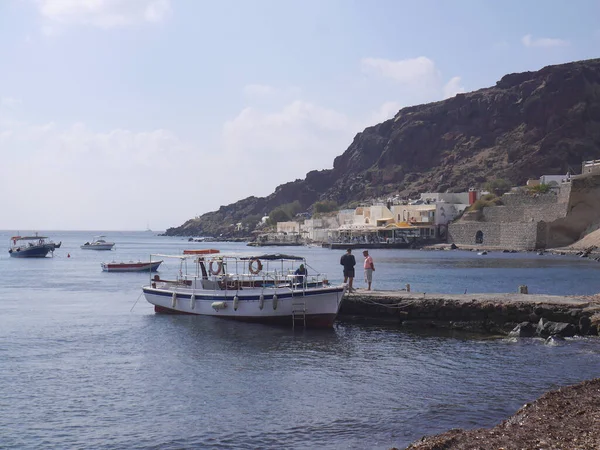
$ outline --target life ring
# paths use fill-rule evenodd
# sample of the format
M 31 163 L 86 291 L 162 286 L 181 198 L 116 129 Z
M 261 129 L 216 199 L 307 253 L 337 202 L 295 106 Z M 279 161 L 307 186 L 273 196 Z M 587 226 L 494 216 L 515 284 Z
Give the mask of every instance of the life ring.
M 262 263 L 259 258 L 254 258 L 249 261 L 249 266 L 248 266 L 250 273 L 257 275 L 261 270 L 262 272 L 263 267 Z M 257 263 L 255 268 L 254 269 L 254 265 L 255 261 Z
M 221 272 L 223 267 L 223 263 L 220 261 L 211 261 L 209 265 L 209 270 L 212 275 L 219 275 Z M 214 264 L 216 263 L 216 268 L 214 268 Z

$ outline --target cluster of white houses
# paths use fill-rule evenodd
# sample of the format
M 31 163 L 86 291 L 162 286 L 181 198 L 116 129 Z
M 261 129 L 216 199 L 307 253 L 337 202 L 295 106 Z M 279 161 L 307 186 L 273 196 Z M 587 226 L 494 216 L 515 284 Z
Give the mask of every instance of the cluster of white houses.
M 258 235 L 257 243 L 316 243 L 396 244 L 400 245 L 418 241 L 445 239 L 448 224 L 478 199 L 478 192 L 474 190 L 465 193 L 429 193 L 421 194 L 418 200 L 403 202 L 396 198 L 390 198 L 384 201 L 377 201 L 372 205 L 343 210 L 302 221 L 277 222 L 277 233 Z
M 571 173 L 564 175 L 544 175 L 537 179 L 528 181 L 526 186 L 531 187 L 542 184 L 550 187 L 551 195 L 542 197 L 524 195 L 521 187 L 514 188 L 504 198 L 505 206 L 486 207 L 484 225 L 464 216 L 462 220 L 455 222 L 449 231 L 449 225 L 486 192 L 473 189 L 462 193 L 423 193 L 418 200 L 402 201 L 397 197 L 376 201 L 372 205 L 343 210 L 302 221 L 278 222 L 276 233 L 258 234 L 255 245 L 283 244 L 282 245 L 315 243 L 330 244 L 356 244 L 362 246 L 407 246 L 414 242 L 441 241 L 448 240 L 457 244 L 484 243 L 476 237 L 484 232 L 478 229 L 476 234 L 461 233 L 461 228 L 474 228 L 488 226 L 488 235 L 492 237 L 502 231 L 509 237 L 517 229 L 515 223 L 522 216 L 527 218 L 522 220 L 530 226 L 542 220 L 548 220 L 548 215 L 565 203 L 570 196 Z M 600 160 L 582 162 L 582 175 L 573 178 L 600 174 Z M 567 213 L 560 212 L 553 215 L 563 216 Z M 536 242 L 542 240 L 535 236 Z

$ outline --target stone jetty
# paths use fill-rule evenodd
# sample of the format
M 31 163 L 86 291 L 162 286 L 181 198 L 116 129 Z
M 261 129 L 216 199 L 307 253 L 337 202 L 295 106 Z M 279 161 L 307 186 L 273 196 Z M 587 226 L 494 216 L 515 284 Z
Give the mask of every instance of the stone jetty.
M 489 294 L 447 294 L 398 291 L 369 291 L 360 289 L 347 295 L 340 311 L 340 318 L 347 320 L 357 320 L 390 324 L 393 323 L 405 328 L 458 330 L 478 333 L 527 337 L 537 336 L 547 338 L 554 336 L 563 337 L 578 335 L 598 335 L 600 331 L 600 295 L 588 296 L 569 296 L 539 295 L 523 293 Z M 522 286 L 519 290 L 526 292 L 526 287 Z

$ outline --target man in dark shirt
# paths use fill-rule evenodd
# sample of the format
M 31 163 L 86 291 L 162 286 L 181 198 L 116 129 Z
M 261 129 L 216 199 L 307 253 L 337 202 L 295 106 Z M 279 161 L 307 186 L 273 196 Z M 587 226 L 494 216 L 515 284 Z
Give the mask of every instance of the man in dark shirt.
M 295 276 L 295 283 L 296 283 L 301 286 L 306 286 L 307 276 L 307 272 L 306 268 L 304 264 L 300 264 L 299 268 L 294 272 Z
M 343 267 L 344 283 L 348 283 L 349 292 L 354 292 L 353 285 L 353 280 L 355 275 L 355 271 L 354 267 L 356 264 L 355 256 L 351 254 L 352 250 L 348 247 L 346 254 L 343 255 L 340 260 L 340 263 Z

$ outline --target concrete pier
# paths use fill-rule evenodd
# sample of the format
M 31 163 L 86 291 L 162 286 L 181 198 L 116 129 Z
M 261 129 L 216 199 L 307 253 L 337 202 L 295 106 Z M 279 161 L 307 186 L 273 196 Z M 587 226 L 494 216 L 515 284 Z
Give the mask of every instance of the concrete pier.
M 433 328 L 457 330 L 490 334 L 547 337 L 551 336 L 598 335 L 600 328 L 600 295 L 592 296 L 565 296 L 520 294 L 449 294 L 394 291 L 374 291 L 358 290 L 347 295 L 340 311 L 340 318 L 347 320 L 368 320 L 369 322 L 394 323 L 407 328 Z

